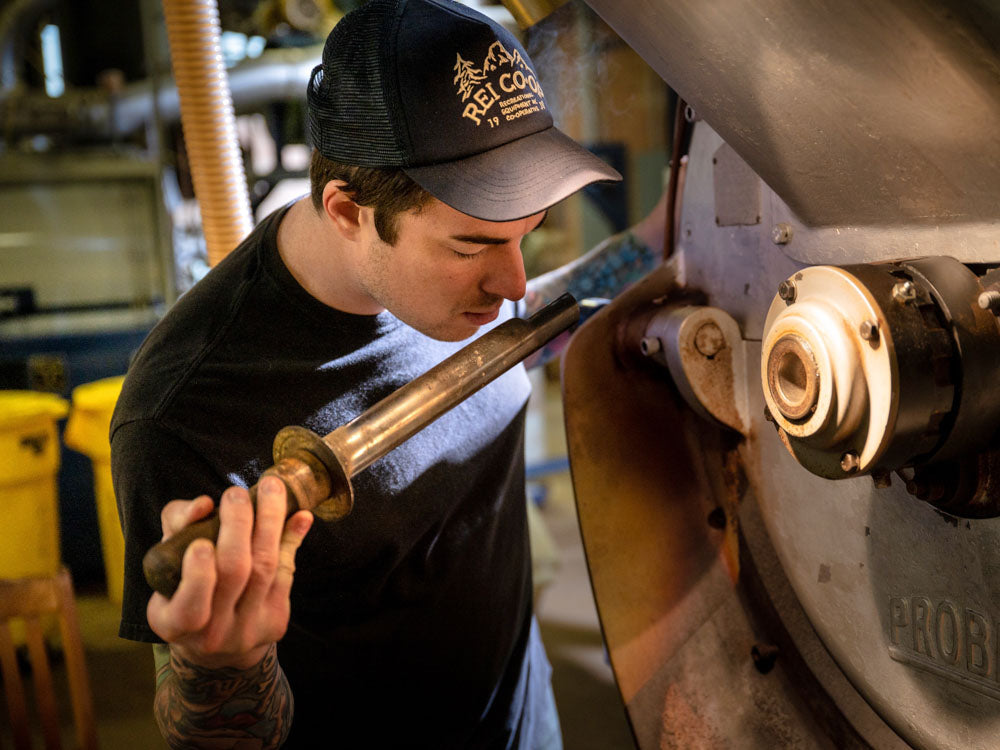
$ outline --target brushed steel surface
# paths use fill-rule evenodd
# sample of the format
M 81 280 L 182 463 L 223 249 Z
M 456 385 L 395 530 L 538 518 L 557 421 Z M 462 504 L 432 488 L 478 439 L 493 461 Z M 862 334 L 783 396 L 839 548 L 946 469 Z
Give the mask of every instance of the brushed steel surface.
M 696 110 L 782 199 L 801 221 L 810 226 L 874 226 L 996 223 L 1000 209 L 995 197 L 1000 191 L 1000 82 L 998 10 L 995 3 L 962 1 L 886 0 L 874 3 L 863 0 L 763 0 L 759 2 L 680 0 L 588 0 L 589 4 Z

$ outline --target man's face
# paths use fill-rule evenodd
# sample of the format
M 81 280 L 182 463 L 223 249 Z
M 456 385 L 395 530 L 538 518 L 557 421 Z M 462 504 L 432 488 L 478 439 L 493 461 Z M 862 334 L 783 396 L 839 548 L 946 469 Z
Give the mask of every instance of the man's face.
M 435 199 L 418 211 L 409 211 L 398 215 L 398 233 L 395 245 L 389 245 L 380 239 L 368 221 L 368 249 L 358 274 L 364 293 L 416 330 L 438 340 L 457 341 L 470 337 L 482 326 L 496 319 L 503 300 L 517 300 L 524 296 L 526 280 L 520 246 L 522 238 L 541 224 L 546 212 L 510 222 L 489 222 L 465 215 Z

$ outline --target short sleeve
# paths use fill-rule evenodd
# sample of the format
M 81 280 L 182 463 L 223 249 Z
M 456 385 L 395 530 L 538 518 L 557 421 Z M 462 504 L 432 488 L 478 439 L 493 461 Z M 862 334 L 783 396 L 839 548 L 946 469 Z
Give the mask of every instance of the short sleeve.
M 152 592 L 145 580 L 142 570 L 142 560 L 147 550 L 162 538 L 160 512 L 165 504 L 174 499 L 190 499 L 206 493 L 217 500 L 227 484 L 200 454 L 151 418 L 124 423 L 112 433 L 111 450 L 112 477 L 125 544 L 123 606 L 119 634 L 122 638 L 146 642 L 162 642 L 149 627 L 146 617 L 146 607 Z

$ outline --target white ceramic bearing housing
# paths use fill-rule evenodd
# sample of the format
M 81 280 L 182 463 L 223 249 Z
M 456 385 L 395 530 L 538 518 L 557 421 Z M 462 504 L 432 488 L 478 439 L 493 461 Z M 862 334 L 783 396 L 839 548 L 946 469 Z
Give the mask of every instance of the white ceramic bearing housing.
M 872 468 L 888 443 L 898 404 L 897 370 L 890 333 L 878 304 L 864 284 L 845 270 L 827 265 L 804 269 L 785 282 L 785 299 L 776 296 L 767 314 L 762 345 L 762 382 L 765 400 L 787 448 L 803 466 L 819 476 L 840 479 Z

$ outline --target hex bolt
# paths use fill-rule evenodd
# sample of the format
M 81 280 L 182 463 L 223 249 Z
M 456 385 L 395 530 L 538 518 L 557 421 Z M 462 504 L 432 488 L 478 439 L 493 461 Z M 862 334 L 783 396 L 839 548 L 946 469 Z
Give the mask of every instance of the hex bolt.
M 751 655 L 755 668 L 762 674 L 767 674 L 772 670 L 780 653 L 780 649 L 777 646 L 769 644 L 755 644 L 751 650 Z
M 795 300 L 796 296 L 796 288 L 794 283 L 790 280 L 785 280 L 780 283 L 777 290 L 778 296 L 788 304 L 792 304 Z
M 722 331 L 715 322 L 709 321 L 700 326 L 696 332 L 694 340 L 695 346 L 699 353 L 710 360 L 723 349 L 726 345 L 725 337 Z
M 659 338 L 655 337 L 644 337 L 640 342 L 640 349 L 643 355 L 648 357 L 654 355 L 662 350 L 662 344 Z
M 848 474 L 852 474 L 858 471 L 860 464 L 859 456 L 857 452 L 853 451 L 849 451 L 842 454 L 840 464 L 843 471 Z
M 862 339 L 873 343 L 877 341 L 879 337 L 879 330 L 877 321 L 871 320 L 864 320 L 859 327 L 859 333 Z
M 996 314 L 1000 312 L 1000 291 L 993 289 L 981 292 L 978 298 L 978 304 L 980 308 L 991 311 Z
M 782 222 L 774 225 L 772 229 L 771 236 L 773 243 L 780 245 L 787 244 L 792 238 L 793 232 L 792 225 Z
M 892 289 L 892 296 L 899 304 L 905 304 L 912 301 L 916 298 L 917 292 L 915 285 L 909 279 L 895 284 Z

